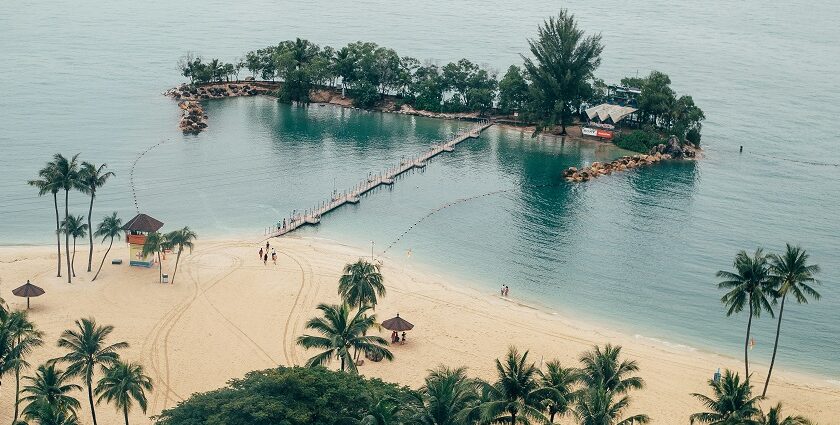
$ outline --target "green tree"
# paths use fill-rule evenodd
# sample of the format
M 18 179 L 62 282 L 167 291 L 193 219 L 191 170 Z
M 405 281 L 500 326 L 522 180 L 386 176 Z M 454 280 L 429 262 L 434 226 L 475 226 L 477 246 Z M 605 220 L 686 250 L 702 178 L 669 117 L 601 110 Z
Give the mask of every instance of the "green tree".
M 69 159 L 60 154 L 55 154 L 52 162 L 53 176 L 58 187 L 65 192 L 65 208 L 64 221 L 66 222 L 70 216 L 69 211 L 69 191 L 80 187 L 78 158 L 79 154 L 74 155 Z M 71 269 L 71 263 L 69 245 L 70 232 L 65 232 L 65 250 L 67 266 L 67 273 L 68 283 L 72 283 L 72 279 L 73 273 Z
M 436 111 L 440 111 L 440 104 L 443 98 L 443 93 L 446 87 L 442 76 L 438 67 L 433 64 L 430 64 L 419 67 L 415 72 L 414 77 L 410 90 L 414 100 L 414 107 L 419 110 Z
M 368 262 L 360 258 L 357 262 L 345 265 L 342 275 L 339 280 L 338 293 L 347 304 L 352 307 L 368 306 L 375 310 L 377 302 L 377 298 L 385 296 L 386 291 L 380 271 L 379 265 Z
M 742 382 L 737 374 L 727 369 L 719 383 L 712 380 L 707 381 L 713 392 L 712 397 L 696 393 L 691 394 L 698 399 L 710 411 L 691 414 L 690 419 L 691 425 L 695 422 L 716 425 L 760 425 L 759 418 L 761 413 L 758 404 L 764 397 L 753 397 L 748 379 Z
M 414 396 L 409 406 L 411 423 L 426 425 L 456 425 L 466 423 L 466 419 L 469 412 L 478 405 L 480 382 L 466 376 L 466 368 L 462 367 L 452 369 L 444 366 L 439 367 L 429 371 L 424 384 Z
M 50 162 L 38 172 L 39 179 L 29 180 L 28 184 L 38 189 L 38 196 L 42 196 L 48 193 L 52 194 L 54 203 L 56 227 L 57 249 L 57 277 L 61 277 L 61 237 L 60 218 L 58 206 L 57 195 L 62 188 L 61 178 L 56 171 L 56 166 L 55 162 Z
M 20 383 L 21 371 L 30 366 L 27 357 L 33 349 L 43 344 L 43 333 L 36 328 L 33 322 L 29 320 L 27 312 L 23 311 L 6 312 L 4 307 L 0 313 L 0 333 L 6 333 L 6 338 L 0 337 L 0 342 L 5 341 L 11 344 L 8 350 L 0 350 L 7 353 L 0 363 L 0 378 L 7 367 L 13 368 L 15 376 L 15 399 L 13 419 L 13 424 L 17 421 L 19 414 Z
M 762 425 L 812 425 L 812 422 L 808 419 L 802 416 L 783 416 L 782 409 L 782 404 L 779 402 L 776 406 L 771 408 L 766 415 L 762 413 L 759 423 Z
M 80 425 L 76 415 L 66 410 L 59 409 L 45 404 L 40 404 L 29 414 L 28 419 L 37 421 L 38 425 Z M 20 421 L 17 425 L 21 425 Z
M 114 239 L 120 239 L 122 232 L 122 220 L 117 216 L 117 212 L 113 212 L 111 216 L 106 216 L 98 225 L 95 234 L 96 237 L 101 237 L 103 242 L 107 239 L 109 239 L 109 245 L 103 257 L 99 267 L 92 281 L 95 281 L 101 271 L 103 266 L 112 247 Z
M 175 275 L 176 275 L 180 257 L 185 247 L 188 248 L 191 253 L 194 247 L 194 242 L 198 235 L 188 227 L 185 226 L 184 228 L 168 233 L 165 238 L 167 240 L 168 244 L 177 249 L 176 262 L 170 283 L 174 284 Z
M 296 40 L 283 42 L 278 47 L 275 59 L 278 74 L 283 81 L 280 93 L 280 99 L 286 101 L 308 103 L 314 71 L 313 66 L 314 60 L 319 54 L 319 47 L 307 40 L 297 38 Z
M 668 75 L 658 71 L 653 71 L 643 80 L 640 88 L 641 92 L 638 99 L 639 108 L 643 115 L 651 117 L 653 124 L 658 126 L 664 123 L 670 123 L 670 116 L 676 102 L 676 94 L 670 86 L 671 81 Z
M 539 27 L 537 39 L 528 41 L 533 60 L 523 56 L 525 69 L 531 82 L 535 114 L 539 124 L 538 129 L 542 129 L 555 124 L 561 124 L 561 133 L 565 135 L 565 126 L 571 122 L 572 114 L 579 106 L 587 92 L 595 70 L 600 64 L 600 55 L 603 49 L 600 34 L 584 37 L 584 31 L 579 29 L 573 15 L 566 10 L 561 10 L 558 16 L 550 18 Z
M 29 418 L 37 417 L 45 405 L 61 412 L 68 412 L 71 416 L 75 416 L 77 411 L 80 407 L 80 402 L 69 393 L 82 389 L 79 385 L 69 382 L 71 376 L 57 367 L 53 362 L 38 366 L 34 377 L 24 377 L 30 383 L 24 387 L 23 391 L 26 396 L 20 401 L 28 403 L 23 412 L 23 416 Z
M 82 163 L 79 173 L 80 184 L 79 188 L 81 192 L 90 196 L 89 211 L 87 225 L 87 229 L 92 229 L 92 214 L 93 206 L 96 195 L 98 189 L 105 185 L 109 178 L 116 175 L 112 172 L 106 172 L 107 164 L 102 164 L 97 166 L 86 161 Z M 87 272 L 91 272 L 92 268 L 93 242 L 93 232 L 89 232 L 89 254 Z
M 75 270 L 74 266 L 76 249 L 76 239 L 85 237 L 87 235 L 88 225 L 84 223 L 84 217 L 80 215 L 78 216 L 70 215 L 61 223 L 62 231 L 73 238 L 73 246 L 72 257 L 69 259 L 70 263 L 70 268 L 72 276 L 75 277 Z
M 515 65 L 511 65 L 503 77 L 499 82 L 499 109 L 506 114 L 522 110 L 528 98 L 529 87 L 521 68 Z
M 306 324 L 306 329 L 317 331 L 322 336 L 302 335 L 297 340 L 297 344 L 307 349 L 319 349 L 324 351 L 314 356 L 307 361 L 306 365 L 310 367 L 327 365 L 334 358 L 341 361 L 341 371 L 348 370 L 353 373 L 358 373 L 356 365 L 350 352 L 351 349 L 374 355 L 381 356 L 389 361 L 393 359 L 393 355 L 387 348 L 387 341 L 379 336 L 366 336 L 366 332 L 375 325 L 376 315 L 366 316 L 365 313 L 369 310 L 369 306 L 361 306 L 351 318 L 351 309 L 347 304 L 335 305 L 319 304 L 317 308 L 324 316 L 310 319 Z
M 159 282 L 162 282 L 162 269 L 161 252 L 167 247 L 167 241 L 164 235 L 157 232 L 152 232 L 147 235 L 140 253 L 144 258 L 150 256 L 157 256 L 159 267 Z
M 542 401 L 557 392 L 554 388 L 541 387 L 539 380 L 539 372 L 533 363 L 528 362 L 528 350 L 521 355 L 515 347 L 510 347 L 504 361 L 496 360 L 497 379 L 493 384 L 485 384 L 482 389 L 488 400 L 481 404 L 480 408 L 482 420 L 491 423 L 527 424 L 532 420 L 540 422 L 546 421 L 543 411 Z
M 584 353 L 580 358 L 583 367 L 581 371 L 581 380 L 588 388 L 602 388 L 611 393 L 624 394 L 636 389 L 641 389 L 645 386 L 643 378 L 632 375 L 639 370 L 637 363 L 633 360 L 620 360 L 621 347 L 608 344 L 603 349 L 597 345 L 590 351 Z
M 542 386 L 546 388 L 551 388 L 556 390 L 547 395 L 544 401 L 549 417 L 549 422 L 554 423 L 555 416 L 561 418 L 571 412 L 574 405 L 576 394 L 576 386 L 580 379 L 580 371 L 575 368 L 563 367 L 558 360 L 553 360 L 546 363 L 546 371 L 539 371 Z
M 762 250 L 759 247 L 751 258 L 744 250 L 737 253 L 733 264 L 735 272 L 723 271 L 718 271 L 716 277 L 725 279 L 718 284 L 718 288 L 727 290 L 726 294 L 721 298 L 721 302 L 727 307 L 727 317 L 742 311 L 746 304 L 749 313 L 744 346 L 745 376 L 749 377 L 749 366 L 748 353 L 751 328 L 753 316 L 759 319 L 762 309 L 773 316 L 770 297 L 774 294 L 770 278 L 768 261 Z
M 809 297 L 816 301 L 820 299 L 820 295 L 813 286 L 820 283 L 813 277 L 821 270 L 817 264 L 809 264 L 809 254 L 799 246 L 792 246 L 786 243 L 786 249 L 783 254 L 770 256 L 770 269 L 775 286 L 776 296 L 781 299 L 778 313 L 777 326 L 773 352 L 770 365 L 762 394 L 762 398 L 766 395 L 775 361 L 785 303 L 788 294 L 792 295 L 798 304 L 807 304 Z
M 112 364 L 103 368 L 104 375 L 99 381 L 95 390 L 97 397 L 97 403 L 104 401 L 114 404 L 123 413 L 125 425 L 129 425 L 128 415 L 136 401 L 142 412 L 146 414 L 147 406 L 146 392 L 154 390 L 152 380 L 145 374 L 142 366 L 136 363 L 127 363 L 117 360 Z
M 583 388 L 577 396 L 577 401 L 573 412 L 580 425 L 625 425 L 646 424 L 650 422 L 650 418 L 644 414 L 638 414 L 620 420 L 623 411 L 629 407 L 630 399 L 628 395 L 623 395 L 616 391 L 611 391 L 601 386 Z M 619 397 L 617 401 L 615 397 Z
M 70 329 L 63 331 L 57 345 L 69 351 L 57 360 L 68 364 L 67 375 L 81 377 L 87 389 L 93 424 L 97 425 L 93 395 L 93 379 L 96 368 L 108 367 L 114 365 L 119 357 L 117 351 L 129 347 L 128 343 L 123 342 L 107 345 L 106 340 L 113 331 L 114 327 L 109 325 L 103 326 L 98 326 L 93 318 L 75 320 L 76 329 Z

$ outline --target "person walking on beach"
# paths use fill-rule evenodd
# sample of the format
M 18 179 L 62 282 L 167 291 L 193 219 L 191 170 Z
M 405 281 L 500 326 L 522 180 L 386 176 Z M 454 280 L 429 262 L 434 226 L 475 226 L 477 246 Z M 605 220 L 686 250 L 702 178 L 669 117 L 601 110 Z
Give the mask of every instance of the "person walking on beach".
M 276 252 L 273 247 L 272 249 L 272 253 L 271 254 L 272 260 L 275 266 L 277 263 L 277 256 Z
M 267 254 L 270 246 L 270 244 L 267 240 L 266 242 L 266 246 L 265 248 Z
M 504 294 L 503 294 L 506 298 L 509 294 L 509 288 L 506 284 L 504 287 Z
M 261 259 L 263 258 L 263 253 L 264 255 L 263 248 L 261 247 L 258 254 L 258 258 Z
M 263 257 L 264 266 L 265 265 L 267 265 L 268 257 L 268 252 L 266 252 Z

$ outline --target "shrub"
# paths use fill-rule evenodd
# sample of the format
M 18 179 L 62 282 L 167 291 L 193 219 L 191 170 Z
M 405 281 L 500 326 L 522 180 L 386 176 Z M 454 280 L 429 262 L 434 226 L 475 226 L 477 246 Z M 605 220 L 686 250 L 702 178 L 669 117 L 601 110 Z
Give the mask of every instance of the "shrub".
M 701 137 L 701 133 L 695 128 L 692 128 L 686 133 L 685 140 L 690 143 L 699 148 L 700 144 Z
M 626 135 L 622 134 L 615 138 L 614 143 L 618 146 L 624 149 L 636 152 L 645 153 L 649 152 L 651 148 L 665 141 L 660 135 L 653 131 L 647 130 L 636 130 Z

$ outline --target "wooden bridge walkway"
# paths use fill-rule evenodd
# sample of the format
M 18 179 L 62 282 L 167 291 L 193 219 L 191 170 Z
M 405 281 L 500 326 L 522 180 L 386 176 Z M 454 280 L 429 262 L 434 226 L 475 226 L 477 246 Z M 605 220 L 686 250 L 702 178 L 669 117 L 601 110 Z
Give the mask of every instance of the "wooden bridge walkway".
M 415 158 L 403 160 L 399 164 L 389 168 L 361 182 L 315 207 L 307 209 L 302 212 L 291 215 L 286 221 L 284 228 L 282 220 L 270 230 L 269 236 L 276 237 L 290 233 L 305 225 L 315 225 L 319 223 L 322 216 L 346 204 L 358 204 L 362 195 L 380 186 L 387 185 L 393 185 L 396 177 L 414 168 L 424 168 L 428 160 L 444 152 L 452 152 L 457 145 L 470 138 L 478 138 L 481 132 L 493 124 L 489 121 L 485 120 L 479 122 L 469 130 L 459 132 L 446 143 L 435 145 Z

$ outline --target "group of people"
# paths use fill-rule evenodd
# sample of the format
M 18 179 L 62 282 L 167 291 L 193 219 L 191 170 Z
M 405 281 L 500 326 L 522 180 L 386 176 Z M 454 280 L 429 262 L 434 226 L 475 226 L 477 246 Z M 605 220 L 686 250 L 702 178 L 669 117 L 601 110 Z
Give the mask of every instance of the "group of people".
M 397 331 L 393 331 L 391 335 L 391 343 L 394 344 L 398 343 L 403 344 L 405 344 L 406 338 L 406 332 L 402 332 L 401 338 L 400 335 Z
M 266 265 L 269 258 L 269 249 L 270 251 L 270 255 L 272 260 L 275 265 L 277 264 L 277 254 L 274 248 L 270 248 L 270 243 L 267 241 L 264 248 L 261 247 L 258 254 L 259 256 L 258 258 L 264 262 L 264 265 Z
M 502 285 L 500 291 L 500 295 L 504 297 L 507 297 L 509 293 L 509 287 L 506 285 Z

